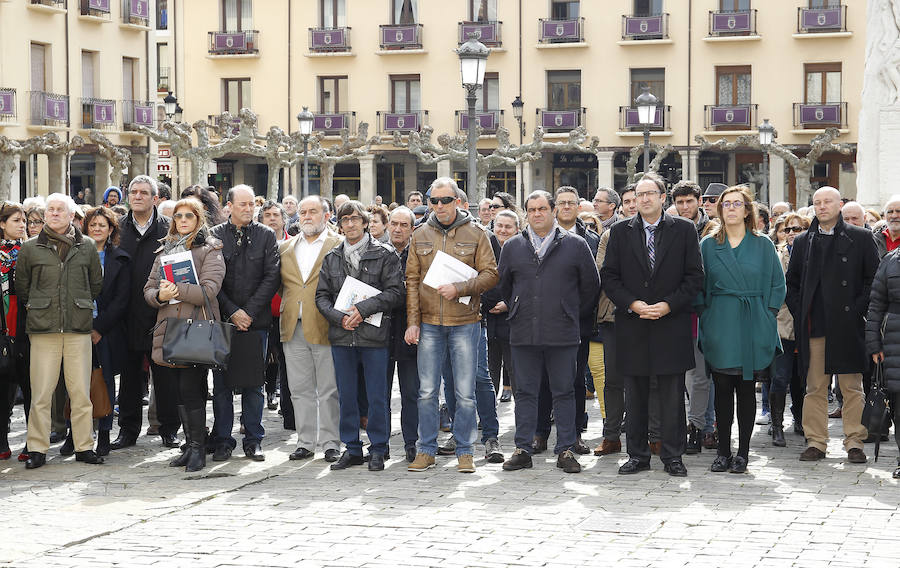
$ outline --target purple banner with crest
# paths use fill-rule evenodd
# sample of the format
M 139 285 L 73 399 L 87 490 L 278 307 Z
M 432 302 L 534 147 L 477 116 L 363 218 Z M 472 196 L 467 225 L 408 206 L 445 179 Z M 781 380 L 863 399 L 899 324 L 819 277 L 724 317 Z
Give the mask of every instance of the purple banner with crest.
M 625 128 L 641 127 L 642 125 L 639 119 L 639 111 L 635 108 L 626 109 L 625 124 Z M 663 109 L 658 107 L 657 106 L 653 127 L 663 127 Z
M 342 48 L 346 47 L 345 30 L 341 29 L 320 30 L 312 30 L 311 35 L 311 48 Z
M 541 34 L 543 39 L 580 39 L 578 20 L 546 20 L 542 22 Z
M 215 49 L 223 51 L 234 50 L 241 50 L 246 49 L 246 37 L 244 33 L 217 33 L 215 36 Z
M 0 92 L 0 115 L 16 115 L 15 102 L 15 92 Z
M 642 17 L 630 17 L 626 18 L 626 35 L 631 36 L 658 35 L 662 35 L 663 16 Z
M 96 124 L 113 124 L 115 121 L 115 102 L 97 102 L 93 103 L 92 114 L 92 121 Z
M 579 125 L 579 119 L 580 111 L 542 111 L 541 124 L 543 128 L 556 129 L 564 128 L 573 129 Z
M 382 45 L 387 46 L 397 46 L 418 45 L 417 31 L 418 25 L 409 25 L 407 26 L 385 26 L 381 28 L 382 41 Z
M 338 130 L 347 127 L 345 115 L 341 114 L 314 114 L 313 130 L 319 131 Z
M 818 29 L 843 28 L 843 8 L 811 9 L 802 10 L 802 26 L 807 29 Z
M 481 113 L 476 113 L 475 116 L 476 124 L 486 131 L 492 131 L 497 129 L 497 114 L 492 112 L 483 112 Z M 468 130 L 469 119 L 467 113 L 460 113 L 460 130 Z
M 135 104 L 133 114 L 134 112 L 133 120 L 134 124 L 150 127 L 153 127 L 153 122 L 154 110 L 152 105 L 141 105 Z
M 711 123 L 713 126 L 734 125 L 750 126 L 750 106 L 729 106 L 727 107 L 713 107 L 711 110 Z
M 418 113 L 386 113 L 384 116 L 384 131 L 401 130 L 417 131 L 419 127 L 418 121 L 419 121 Z
M 68 120 L 69 113 L 68 108 L 68 100 L 64 99 L 46 98 L 44 103 L 45 117 L 47 119 L 63 122 Z
M 462 24 L 460 31 L 460 42 L 466 42 L 470 33 L 475 33 L 477 38 L 483 43 L 493 43 L 497 41 L 495 23 L 473 23 L 469 24 Z
M 110 12 L 110 0 L 88 0 L 88 7 L 93 10 L 97 10 L 105 12 Z
M 814 124 L 818 123 L 827 124 L 839 124 L 841 121 L 841 110 L 840 105 L 800 105 L 800 121 L 804 124 Z
M 717 13 L 713 14 L 712 25 L 712 33 L 745 32 L 751 31 L 751 12 L 740 12 L 732 13 L 726 12 L 724 13 Z
M 148 0 L 130 0 L 130 16 L 139 18 L 148 19 L 149 17 L 149 11 Z

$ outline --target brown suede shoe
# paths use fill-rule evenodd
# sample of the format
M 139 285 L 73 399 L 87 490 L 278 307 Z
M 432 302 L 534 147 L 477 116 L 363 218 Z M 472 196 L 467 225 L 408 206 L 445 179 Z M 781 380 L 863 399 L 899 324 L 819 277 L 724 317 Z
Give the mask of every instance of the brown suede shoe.
M 702 440 L 702 447 L 706 449 L 718 449 L 718 443 L 717 434 L 714 432 L 704 434 Z
M 532 447 L 532 453 L 537 454 L 541 453 L 547 450 L 547 439 L 540 436 L 535 436 L 533 440 Z
M 849 462 L 858 464 L 867 462 L 867 458 L 865 454 L 862 449 L 856 448 L 851 448 L 848 452 L 848 460 Z
M 826 453 L 814 447 L 810 446 L 803 452 L 801 454 L 799 458 L 800 461 L 817 461 L 826 458 Z
M 661 450 L 661 442 L 657 441 L 655 442 L 650 442 L 649 444 L 651 452 L 651 454 L 655 455 L 659 455 Z
M 842 409 L 843 408 L 839 407 L 832 412 L 828 414 L 828 418 L 833 419 L 843 418 L 842 417 Z
M 604 438 L 601 443 L 594 449 L 593 454 L 596 456 L 611 455 L 609 454 L 620 453 L 622 450 L 622 445 L 620 440 L 611 440 Z

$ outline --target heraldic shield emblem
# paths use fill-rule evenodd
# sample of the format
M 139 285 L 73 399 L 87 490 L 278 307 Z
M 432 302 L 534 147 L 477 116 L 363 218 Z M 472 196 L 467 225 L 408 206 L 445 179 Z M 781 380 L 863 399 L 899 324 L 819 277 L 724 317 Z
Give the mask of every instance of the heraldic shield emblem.
M 826 24 L 827 20 L 826 14 L 824 12 L 820 12 L 817 16 L 817 23 L 819 26 L 823 26 Z
M 401 129 L 404 128 L 405 124 L 405 117 L 401 116 L 399 116 L 396 121 L 397 127 L 397 128 Z
M 554 123 L 557 127 L 561 127 L 563 124 L 563 118 L 562 114 L 556 114 L 554 117 Z
M 557 24 L 555 31 L 556 35 L 560 36 L 564 35 L 565 31 L 565 27 L 561 24 Z
M 395 35 L 395 41 L 398 43 L 403 42 L 404 38 L 404 34 L 403 30 L 396 30 Z
M 732 16 L 728 18 L 727 23 L 727 27 L 732 30 L 735 29 L 736 25 L 736 20 L 734 16 Z
M 234 46 L 234 38 L 231 36 L 227 36 L 225 39 L 225 43 L 226 47 L 231 48 Z
M 333 123 L 332 118 L 332 117 L 328 116 L 330 117 L 325 117 L 323 122 L 326 129 L 330 129 L 331 128 Z
M 323 41 L 326 45 L 330 45 L 332 42 L 332 38 L 331 34 L 325 34 L 323 37 Z
M 817 108 L 815 111 L 815 119 L 818 121 L 822 121 L 824 118 L 824 112 L 822 108 Z
M 639 25 L 639 29 L 641 33 L 645 33 L 648 31 L 649 27 L 648 22 L 645 20 L 641 20 Z
M 734 121 L 734 112 L 730 110 L 727 110 L 724 116 L 726 122 L 730 123 Z

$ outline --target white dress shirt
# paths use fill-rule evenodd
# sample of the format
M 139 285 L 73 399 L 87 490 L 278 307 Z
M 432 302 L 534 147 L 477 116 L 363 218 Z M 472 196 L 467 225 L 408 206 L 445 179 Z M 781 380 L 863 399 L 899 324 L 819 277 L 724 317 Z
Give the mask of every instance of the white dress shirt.
M 299 236 L 298 242 L 295 248 L 295 254 L 299 266 L 302 279 L 305 281 L 309 278 L 310 274 L 321 251 L 328 233 L 324 229 L 316 238 L 312 243 L 308 242 L 304 235 Z

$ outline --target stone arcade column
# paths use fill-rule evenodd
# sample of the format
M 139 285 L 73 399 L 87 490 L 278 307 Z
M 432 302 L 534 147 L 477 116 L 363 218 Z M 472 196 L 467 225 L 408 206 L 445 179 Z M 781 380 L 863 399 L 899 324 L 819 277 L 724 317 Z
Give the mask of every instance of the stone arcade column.
M 376 184 L 374 164 L 374 160 L 375 156 L 370 154 L 359 158 L 360 172 L 360 187 L 359 200 L 365 207 L 373 202 L 376 192 Z
M 442 160 L 437 162 L 437 177 L 452 177 L 451 168 L 451 164 L 450 160 Z
M 769 203 L 773 204 L 780 201 L 785 201 L 787 197 L 785 185 L 785 162 L 783 158 L 773 154 L 769 154 L 769 181 L 768 185 L 769 193 Z
M 681 151 L 683 170 L 683 178 L 694 181 L 699 183 L 699 156 L 700 150 L 695 149 Z M 701 188 L 701 192 L 705 190 L 705 187 Z
M 95 192 L 100 192 L 101 196 L 104 190 L 112 185 L 111 176 L 111 164 L 109 160 L 101 155 L 97 155 L 95 163 Z
M 596 153 L 598 161 L 598 185 L 614 188 L 614 169 L 613 164 L 614 156 L 614 152 L 608 151 L 602 151 Z
M 60 154 L 47 154 L 48 166 L 48 194 L 57 193 L 67 193 L 65 188 L 66 176 L 66 166 L 67 154 L 64 153 Z

